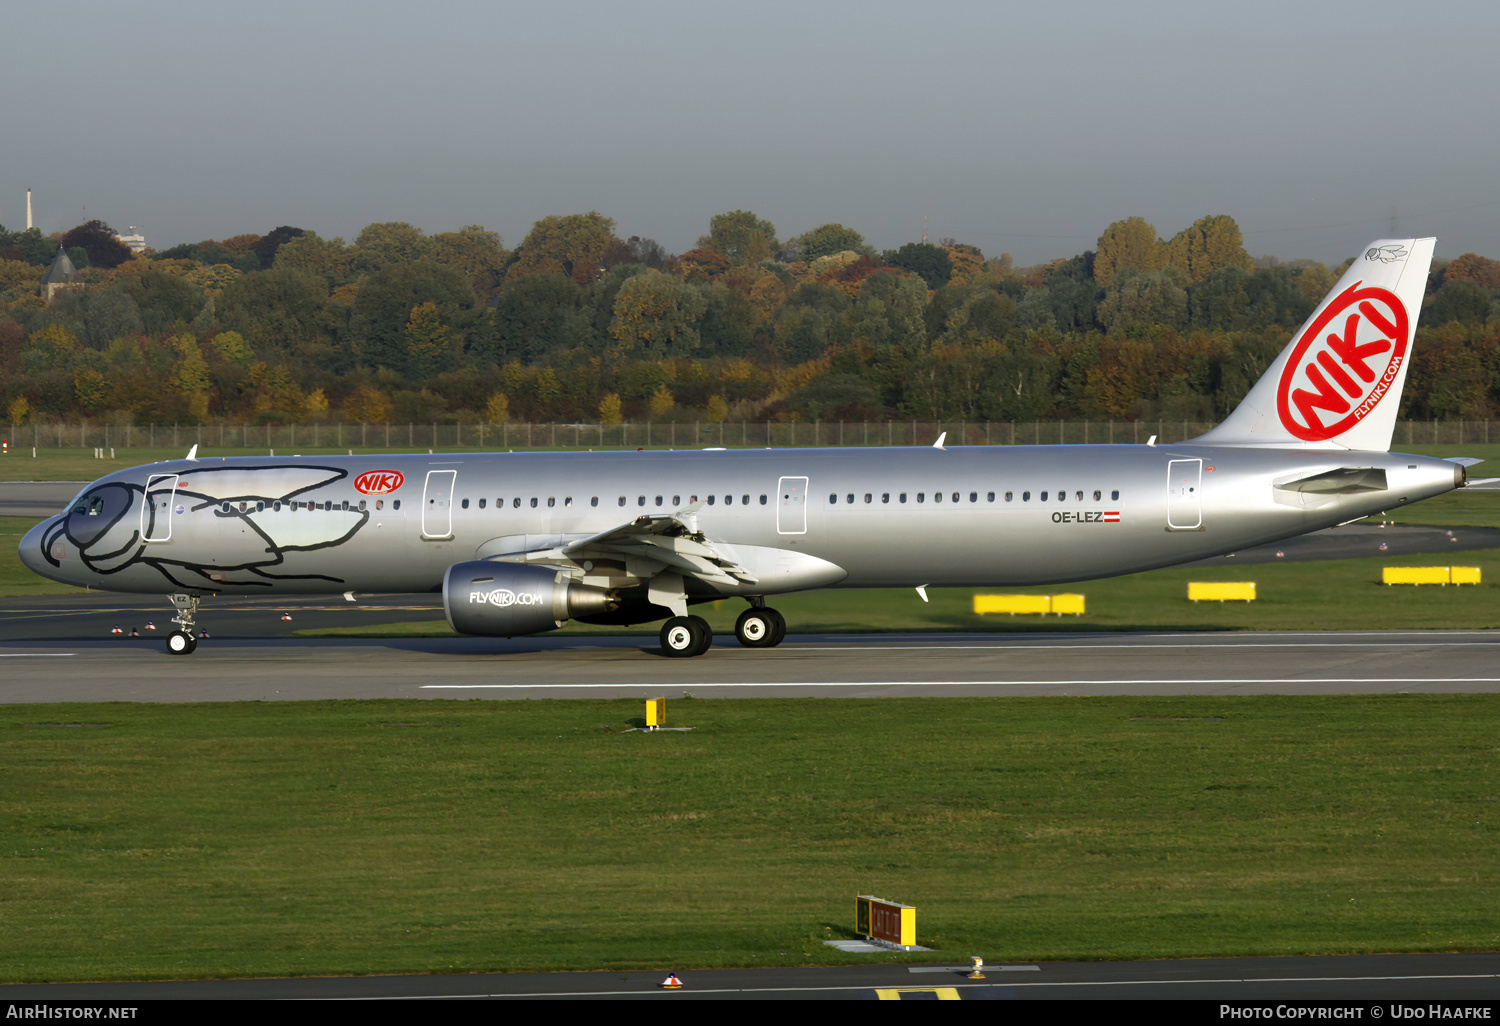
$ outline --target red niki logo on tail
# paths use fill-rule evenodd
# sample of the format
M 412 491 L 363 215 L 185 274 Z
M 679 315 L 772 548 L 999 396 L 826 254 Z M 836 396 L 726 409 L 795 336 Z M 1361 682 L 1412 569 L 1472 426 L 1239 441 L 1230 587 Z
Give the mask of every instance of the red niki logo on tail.
M 1302 335 L 1282 372 L 1277 393 L 1277 407 L 1282 425 L 1295 437 L 1308 441 L 1324 441 L 1344 433 L 1376 407 L 1397 379 L 1408 349 L 1409 321 L 1405 307 L 1393 292 L 1377 287 L 1361 288 L 1362 282 L 1357 282 L 1336 297 Z
M 354 488 L 361 493 L 376 495 L 392 493 L 400 488 L 404 482 L 404 476 L 401 472 L 395 471 L 379 470 L 381 471 L 368 471 L 357 476 L 354 481 Z

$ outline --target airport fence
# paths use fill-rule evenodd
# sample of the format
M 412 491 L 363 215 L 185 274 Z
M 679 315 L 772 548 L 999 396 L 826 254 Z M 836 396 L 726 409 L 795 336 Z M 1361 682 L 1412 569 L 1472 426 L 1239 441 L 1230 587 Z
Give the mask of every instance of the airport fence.
M 1193 437 L 1211 428 L 1213 423 L 1160 419 L 1129 421 L 948 422 L 919 420 L 779 422 L 634 422 L 612 425 L 582 423 L 234 424 L 115 424 L 91 422 L 11 424 L 5 437 L 10 448 L 102 449 L 173 448 L 298 450 L 531 449 L 882 446 L 932 445 L 943 434 L 948 445 L 1144 443 L 1154 436 L 1164 443 Z M 1500 439 L 1493 420 L 1397 421 L 1393 444 L 1478 444 Z

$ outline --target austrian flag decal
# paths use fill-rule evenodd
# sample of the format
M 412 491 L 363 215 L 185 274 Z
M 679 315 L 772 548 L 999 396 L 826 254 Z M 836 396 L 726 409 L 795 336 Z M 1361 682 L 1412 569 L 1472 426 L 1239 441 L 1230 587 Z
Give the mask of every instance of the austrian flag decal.
M 378 495 L 388 494 L 399 489 L 404 482 L 404 476 L 401 472 L 384 470 L 363 472 L 354 479 L 354 488 L 363 494 Z
M 1277 409 L 1282 424 L 1293 436 L 1308 441 L 1324 441 L 1344 433 L 1375 408 L 1398 378 L 1408 350 L 1409 316 L 1400 299 L 1390 291 L 1357 282 L 1334 299 L 1297 341 L 1281 374 L 1277 394 Z

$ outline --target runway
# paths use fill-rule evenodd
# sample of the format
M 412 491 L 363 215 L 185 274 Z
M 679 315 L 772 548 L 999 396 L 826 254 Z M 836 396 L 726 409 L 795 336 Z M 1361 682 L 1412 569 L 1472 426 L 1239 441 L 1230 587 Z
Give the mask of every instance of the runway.
M 706 656 L 688 660 L 663 658 L 651 638 L 601 637 L 430 640 L 242 639 L 203 642 L 192 657 L 169 657 L 155 640 L 0 642 L 0 703 L 132 701 L 270 701 L 367 698 L 482 699 L 693 697 L 990 697 L 1209 694 L 1213 695 L 1492 692 L 1500 690 L 1500 634 L 1483 631 L 1017 635 L 792 635 L 777 649 L 753 651 L 721 638 Z

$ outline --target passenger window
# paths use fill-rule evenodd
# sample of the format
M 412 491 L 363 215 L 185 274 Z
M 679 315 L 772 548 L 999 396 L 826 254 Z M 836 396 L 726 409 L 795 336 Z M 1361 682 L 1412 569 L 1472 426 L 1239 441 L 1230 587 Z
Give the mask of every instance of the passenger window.
M 675 494 L 672 498 L 672 504 L 674 507 L 680 507 L 681 504 L 680 497 Z
M 627 500 L 626 496 L 620 495 L 618 501 L 618 506 L 623 507 L 626 505 Z
M 899 493 L 899 503 L 904 504 L 907 502 L 907 493 Z
M 531 497 L 529 501 L 532 508 L 538 508 L 538 497 Z
M 1013 501 L 1013 492 L 1007 491 L 1004 496 L 1004 500 L 1007 502 Z
M 715 504 L 716 500 L 716 496 L 712 494 L 707 495 L 707 504 L 711 506 Z
M 366 508 L 366 500 L 361 499 L 358 503 L 358 507 L 360 511 L 364 511 Z M 277 505 L 279 509 L 279 502 Z
M 849 493 L 846 498 L 846 500 L 849 504 L 853 504 L 855 500 L 855 497 L 853 493 Z
M 599 500 L 597 496 L 593 496 L 591 499 L 591 507 L 597 507 L 599 503 Z
M 383 510 L 383 500 L 376 500 L 376 511 Z M 292 503 L 293 509 L 295 509 L 295 503 Z
M 1042 491 L 1039 496 L 1039 501 L 1045 502 L 1048 498 L 1048 491 Z
M 1102 496 L 1101 491 L 1096 489 L 1093 493 L 1093 500 L 1096 502 L 1100 501 Z
M 520 508 L 522 502 L 521 497 L 518 496 L 513 498 L 512 502 L 513 508 Z
M 655 498 L 655 505 L 659 507 L 663 506 L 664 502 L 664 497 L 658 494 Z
M 1076 493 L 1076 501 L 1083 501 L 1084 494 L 1082 490 L 1078 490 Z
M 888 504 L 890 499 L 890 493 L 882 493 L 881 503 Z
M 461 500 L 461 509 L 469 509 L 469 498 L 465 498 Z
M 978 501 L 978 492 L 971 492 L 969 502 L 974 503 Z M 991 499 L 994 497 L 991 495 Z
M 247 511 L 247 503 L 243 501 L 239 503 L 239 512 L 243 513 Z
M 393 510 L 399 510 L 401 505 L 401 500 L 396 498 L 393 502 Z
M 487 501 L 484 497 L 478 500 L 478 509 L 485 509 Z
M 724 501 L 726 505 L 733 505 L 733 498 L 732 494 L 726 494 Z
M 1022 491 L 1022 502 L 1029 502 L 1031 495 L 1030 491 Z M 1045 493 L 1042 497 L 1045 498 Z
M 646 505 L 646 496 L 640 495 L 638 498 L 638 506 L 643 507 Z
M 547 499 L 547 505 L 549 509 L 555 507 L 555 498 L 550 496 Z
M 940 504 L 943 500 L 943 493 L 939 492 L 934 492 L 934 501 Z M 919 502 L 923 500 L 919 493 Z
M 761 505 L 767 505 L 767 494 L 761 494 L 759 500 Z M 744 497 L 748 503 L 748 496 Z
M 831 493 L 829 497 L 829 504 L 837 504 L 837 497 L 836 493 Z
M 953 502 L 957 502 L 960 501 L 960 492 L 954 492 L 951 497 Z
M 750 496 L 746 494 L 742 496 L 741 504 L 748 505 L 750 502 Z M 765 496 L 761 496 L 761 504 L 765 504 Z
M 1118 490 L 1112 490 L 1111 495 L 1112 501 L 1119 499 L 1120 494 Z
M 571 507 L 572 503 L 572 499 L 570 496 L 564 498 L 564 508 Z
M 872 493 L 865 493 L 864 498 L 865 504 L 871 504 L 873 497 Z

